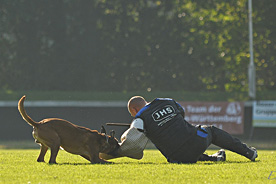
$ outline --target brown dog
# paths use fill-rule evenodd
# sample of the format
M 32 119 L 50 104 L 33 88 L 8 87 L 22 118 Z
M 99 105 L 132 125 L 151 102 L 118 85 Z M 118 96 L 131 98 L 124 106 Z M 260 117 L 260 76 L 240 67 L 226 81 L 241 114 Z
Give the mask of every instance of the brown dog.
M 56 158 L 60 147 L 70 153 L 79 155 L 90 161 L 92 163 L 108 163 L 99 157 L 99 153 L 110 153 L 115 150 L 119 147 L 118 142 L 114 137 L 114 130 L 111 136 L 106 135 L 105 132 L 101 134 L 97 131 L 75 125 L 65 120 L 61 119 L 53 118 L 45 119 L 39 122 L 36 122 L 29 117 L 26 113 L 24 107 L 25 95 L 18 101 L 18 109 L 23 119 L 29 124 L 33 127 L 33 137 L 37 143 L 41 144 L 41 150 L 37 162 L 44 162 L 44 157 L 49 147 L 51 150 L 51 154 L 50 158 L 49 163 L 56 163 Z

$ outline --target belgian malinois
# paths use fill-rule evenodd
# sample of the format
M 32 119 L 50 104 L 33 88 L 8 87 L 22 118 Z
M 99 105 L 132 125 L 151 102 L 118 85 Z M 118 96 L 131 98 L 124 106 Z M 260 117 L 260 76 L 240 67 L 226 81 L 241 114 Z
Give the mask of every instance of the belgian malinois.
M 104 132 L 99 133 L 98 131 L 83 127 L 75 125 L 66 120 L 55 118 L 50 118 L 44 119 L 39 122 L 36 122 L 29 117 L 24 109 L 24 105 L 25 95 L 18 101 L 18 109 L 23 119 L 29 124 L 33 127 L 33 136 L 36 142 L 40 144 L 41 148 L 39 156 L 37 160 L 39 162 L 44 162 L 44 157 L 49 147 L 51 149 L 51 153 L 49 163 L 54 164 L 56 163 L 56 159 L 58 152 L 61 146 L 65 151 L 70 153 L 79 155 L 90 161 L 92 163 L 108 163 L 99 157 L 99 153 L 110 153 L 114 151 L 119 147 L 117 139 L 113 137 L 115 133 L 113 130 L 110 137 L 108 134 L 107 136 L 103 126 L 102 129 Z

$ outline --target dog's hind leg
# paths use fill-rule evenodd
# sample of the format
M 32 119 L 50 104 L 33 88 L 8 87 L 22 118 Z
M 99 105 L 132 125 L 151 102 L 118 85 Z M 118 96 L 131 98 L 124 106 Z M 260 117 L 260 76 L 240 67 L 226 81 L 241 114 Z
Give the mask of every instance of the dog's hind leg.
M 37 162 L 44 162 L 44 158 L 46 153 L 48 149 L 48 147 L 46 145 L 42 144 L 41 145 L 40 151 L 39 158 L 38 156 Z
M 48 127 L 44 127 L 37 130 L 37 134 L 40 139 L 39 140 L 41 143 L 45 145 L 51 149 L 51 153 L 49 163 L 52 164 L 56 164 L 56 159 L 61 143 L 60 138 L 57 133 L 53 129 Z
M 51 164 L 56 164 L 56 159 L 60 146 L 60 144 L 55 144 L 50 147 L 51 149 L 51 154 L 49 162 Z

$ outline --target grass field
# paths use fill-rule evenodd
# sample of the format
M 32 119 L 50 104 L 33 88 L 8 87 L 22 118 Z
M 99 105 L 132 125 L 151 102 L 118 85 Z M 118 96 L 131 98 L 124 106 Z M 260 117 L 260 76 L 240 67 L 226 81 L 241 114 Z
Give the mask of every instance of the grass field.
M 56 161 L 60 164 L 52 165 L 45 163 L 37 163 L 36 159 L 39 153 L 39 149 L 21 150 L 0 149 L 0 183 L 78 183 L 167 183 L 272 183 L 276 182 L 276 150 L 259 150 L 259 157 L 256 162 L 252 162 L 243 157 L 229 151 L 226 151 L 228 161 L 219 163 L 207 162 L 199 162 L 195 164 L 173 164 L 167 163 L 165 158 L 156 150 L 146 150 L 143 160 L 136 160 L 125 158 L 114 159 L 112 164 L 103 165 L 97 164 L 91 164 L 79 156 L 70 154 L 64 151 L 60 151 Z M 207 153 L 212 154 L 216 150 L 208 150 Z M 50 153 L 48 152 L 45 159 L 48 161 Z

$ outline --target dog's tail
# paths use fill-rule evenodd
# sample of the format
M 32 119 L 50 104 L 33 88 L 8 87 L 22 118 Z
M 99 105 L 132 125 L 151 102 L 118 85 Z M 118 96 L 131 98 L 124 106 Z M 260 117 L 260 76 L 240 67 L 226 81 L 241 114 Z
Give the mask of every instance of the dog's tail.
M 22 117 L 26 122 L 32 126 L 36 127 L 40 124 L 36 122 L 29 117 L 26 112 L 24 108 L 24 102 L 26 97 L 25 95 L 19 100 L 18 105 L 18 109 Z

